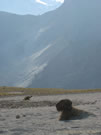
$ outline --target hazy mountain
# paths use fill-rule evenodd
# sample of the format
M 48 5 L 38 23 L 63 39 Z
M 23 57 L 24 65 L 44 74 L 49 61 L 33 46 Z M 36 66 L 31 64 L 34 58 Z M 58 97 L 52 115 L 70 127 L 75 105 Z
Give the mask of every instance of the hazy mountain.
M 33 87 L 44 87 L 67 88 L 100 88 L 101 86 L 100 79 L 101 81 L 101 65 L 100 61 L 101 55 L 101 37 L 100 39 L 101 31 L 101 26 L 100 28 L 101 20 L 101 13 L 100 15 L 101 8 L 101 4 L 100 0 L 97 1 L 93 0 L 84 0 L 86 1 L 81 0 L 73 1 L 75 0 L 65 1 L 65 2 L 61 7 L 54 11 L 45 14 L 41 16 L 19 16 L 5 13 L 1 12 L 0 15 L 0 31 L 0 62 L 1 60 L 0 67 L 0 85 L 16 86 Z

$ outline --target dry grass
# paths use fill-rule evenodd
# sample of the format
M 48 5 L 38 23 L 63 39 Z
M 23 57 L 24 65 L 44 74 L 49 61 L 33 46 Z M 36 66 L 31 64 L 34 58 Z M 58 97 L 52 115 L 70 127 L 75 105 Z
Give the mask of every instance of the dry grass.
M 14 96 L 19 95 L 54 95 L 63 94 L 67 94 L 82 93 L 88 93 L 97 92 L 101 92 L 101 89 L 79 89 L 71 90 L 65 89 L 61 89 L 47 88 L 22 88 L 14 87 L 10 87 L 2 86 L 4 87 L 0 87 L 0 96 L 12 96 L 16 95 Z

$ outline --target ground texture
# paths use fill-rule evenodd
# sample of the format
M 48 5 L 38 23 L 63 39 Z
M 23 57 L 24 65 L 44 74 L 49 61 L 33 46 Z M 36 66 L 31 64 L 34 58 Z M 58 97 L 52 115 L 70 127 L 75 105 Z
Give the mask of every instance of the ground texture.
M 24 97 L 24 96 L 1 97 L 0 98 L 0 135 L 101 135 L 101 92 L 96 92 L 98 93 L 90 93 L 74 94 L 56 95 L 48 96 L 50 95 L 44 96 L 33 96 L 30 101 L 23 101 Z M 62 99 L 66 99 L 65 98 L 69 99 L 73 101 L 73 105 L 77 108 L 84 110 L 93 114 L 88 117 L 83 116 L 85 117 L 82 119 L 78 119 L 66 121 L 59 121 L 58 119 L 60 114 L 57 111 L 55 107 L 56 103 Z

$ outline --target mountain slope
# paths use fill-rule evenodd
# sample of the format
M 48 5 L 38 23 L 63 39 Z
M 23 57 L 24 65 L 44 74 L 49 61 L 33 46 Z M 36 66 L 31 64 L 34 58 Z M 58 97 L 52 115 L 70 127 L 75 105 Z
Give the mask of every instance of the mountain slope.
M 101 81 L 101 72 L 100 70 L 101 66 L 100 62 L 101 54 L 100 55 L 101 47 L 100 45 L 101 41 L 100 37 L 101 33 L 101 27 L 100 29 L 101 18 L 100 11 L 101 5 L 100 7 L 101 2 L 99 1 L 81 1 L 77 0 L 79 1 L 71 1 L 68 5 L 68 2 L 63 5 L 59 10 L 59 11 L 54 14 L 57 14 L 55 28 L 54 32 L 60 33 L 61 31 L 61 36 L 58 37 L 64 37 L 64 41 L 63 39 L 61 40 L 66 42 L 65 43 L 60 42 L 60 44 L 58 44 L 58 48 L 61 45 L 65 44 L 66 48 L 59 53 L 48 65 L 42 73 L 37 76 L 30 86 L 31 87 L 44 87 L 67 88 L 71 89 L 77 88 L 75 89 L 82 88 L 100 88 L 101 86 L 100 79 Z
M 100 15 L 101 8 L 101 4 L 100 0 L 97 1 L 93 0 L 84 0 L 86 1 L 81 0 L 73 1 L 75 0 L 66 1 L 61 7 L 56 10 L 52 12 L 47 13 L 41 16 L 19 16 L 5 13 L 1 12 L 0 17 L 2 21 L 0 21 L 0 28 L 3 32 L 0 32 L 0 59 L 1 63 L 0 64 L 0 85 L 16 86 L 31 87 L 44 87 L 67 88 L 73 89 L 78 88 L 97 88 L 101 87 L 101 82 L 100 84 L 101 76 L 101 72 L 100 70 L 101 66 L 100 62 L 101 54 L 100 55 L 101 49 L 100 45 L 101 41 L 100 37 L 101 33 L 101 26 L 100 28 L 101 20 L 101 13 Z

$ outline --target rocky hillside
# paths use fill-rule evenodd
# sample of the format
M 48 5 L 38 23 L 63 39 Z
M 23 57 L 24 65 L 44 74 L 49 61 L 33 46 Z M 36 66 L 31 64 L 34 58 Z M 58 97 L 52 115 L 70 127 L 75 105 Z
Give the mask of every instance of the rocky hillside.
M 70 1 L 66 1 L 61 7 L 54 11 L 45 14 L 40 16 L 19 16 L 1 12 L 0 15 L 0 47 L 0 62 L 1 60 L 0 67 L 0 85 L 15 86 L 46 88 L 67 88 L 71 89 L 84 88 L 100 88 L 101 86 L 100 79 L 101 81 L 101 70 L 100 72 L 101 66 L 100 62 L 101 54 L 101 44 L 100 46 L 101 40 L 100 36 L 101 34 L 101 26 L 100 28 L 101 20 L 101 16 L 100 12 L 101 8 L 101 2 L 93 0 L 78 0 L 76 1 L 72 0 Z

